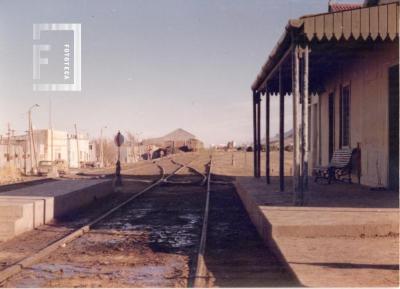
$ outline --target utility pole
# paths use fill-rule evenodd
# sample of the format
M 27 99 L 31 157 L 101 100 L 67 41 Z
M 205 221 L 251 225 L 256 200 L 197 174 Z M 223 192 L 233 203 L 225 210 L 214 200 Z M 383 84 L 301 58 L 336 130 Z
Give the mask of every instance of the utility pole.
M 37 161 L 35 148 L 33 132 L 32 125 L 31 114 L 31 110 L 36 107 L 40 107 L 38 106 L 40 105 L 36 104 L 29 108 L 28 113 L 28 122 L 29 140 L 30 138 L 29 143 L 30 141 L 29 147 L 31 162 L 31 170 L 32 172 L 34 168 L 33 161 L 33 156 L 34 154 L 35 162 L 35 166 L 37 169 Z M 33 155 L 32 152 L 32 148 L 33 150 Z
M 103 169 L 104 165 L 104 156 L 103 139 L 103 129 L 107 128 L 107 126 L 105 126 L 101 128 L 100 133 L 100 165 Z
M 32 145 L 32 140 L 31 123 L 31 109 L 29 109 L 28 114 L 28 126 L 29 144 L 29 148 L 30 162 L 31 172 L 33 169 L 33 162 Z
M 16 153 L 16 142 L 14 136 L 15 130 L 11 130 L 11 139 L 13 143 L 12 148 L 13 159 L 14 161 L 13 160 L 14 168 L 18 167 L 17 166 Z M 19 163 L 19 167 L 20 169 L 20 165 Z
M 11 162 L 10 161 L 10 142 L 11 134 L 10 123 L 8 123 L 7 126 L 7 134 L 8 138 L 7 145 L 7 163 Z
M 50 94 L 49 101 L 49 125 L 51 136 L 51 160 L 53 163 L 54 159 L 54 139 L 53 130 L 52 113 L 52 97 Z
M 100 167 L 103 168 L 104 166 L 103 151 L 103 128 L 101 128 L 100 139 Z
M 74 124 L 76 139 L 77 154 L 77 158 L 78 168 L 80 167 L 80 158 L 79 143 L 79 139 L 78 135 L 77 126 L 78 125 Z
M 27 156 L 28 152 L 29 136 L 29 131 L 26 131 L 26 137 L 24 149 L 24 172 L 26 176 L 27 174 Z
M 32 140 L 33 155 L 35 167 L 36 170 L 38 166 L 37 160 L 36 151 L 34 136 L 33 131 L 33 129 L 32 120 L 30 120 L 31 129 L 30 127 Z

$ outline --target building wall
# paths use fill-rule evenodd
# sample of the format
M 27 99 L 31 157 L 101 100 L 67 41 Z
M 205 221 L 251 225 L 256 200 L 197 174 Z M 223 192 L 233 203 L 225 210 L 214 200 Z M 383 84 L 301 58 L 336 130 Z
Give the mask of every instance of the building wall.
M 94 162 L 98 161 L 97 155 L 97 151 L 98 149 L 96 143 L 94 141 L 90 141 L 92 142 L 89 142 L 89 162 Z
M 137 146 L 135 146 L 132 144 L 128 142 L 127 142 L 121 146 L 120 149 L 120 161 L 123 163 L 135 163 L 138 159 Z
M 326 81 L 325 86 L 326 92 L 322 94 L 319 99 L 321 108 L 321 155 L 322 165 L 327 165 L 329 162 L 328 149 L 329 132 L 328 109 L 328 96 L 330 92 L 335 92 L 335 149 L 339 149 L 340 95 L 340 86 L 350 84 L 351 91 L 350 110 L 350 142 L 351 148 L 356 148 L 360 144 L 362 157 L 361 161 L 362 171 L 361 182 L 366 185 L 374 186 L 378 185 L 378 176 L 380 172 L 382 185 L 386 186 L 388 181 L 388 68 L 399 63 L 398 46 L 394 43 L 376 44 L 367 51 L 362 51 L 355 60 L 350 61 L 340 67 L 339 73 L 332 78 Z
M 63 160 L 68 161 L 68 136 L 67 132 L 53 130 L 53 159 L 56 160 Z M 45 159 L 46 160 L 52 160 L 51 143 L 52 139 L 51 134 L 51 130 L 46 130 L 48 139 L 47 138 L 47 143 L 43 144 L 46 152 L 47 150 L 47 155 Z
M 53 134 L 49 129 L 43 129 L 39 130 L 34 130 L 33 134 L 36 152 L 37 160 L 38 163 L 43 160 L 52 160 L 52 138 L 53 140 L 53 160 L 65 160 L 68 164 L 70 168 L 79 168 L 79 162 L 85 162 L 90 161 L 89 139 L 86 135 L 79 134 L 79 160 L 78 162 L 77 141 L 75 135 L 70 135 L 64 131 L 53 130 Z
M 9 146 L 8 143 L 4 142 L 0 142 L 0 169 L 5 166 L 10 165 L 22 171 L 24 170 L 26 163 L 24 158 L 25 156 L 25 143 L 19 143 L 11 142 Z
M 89 143 L 89 139 L 85 136 L 81 134 L 78 134 L 78 142 L 76 135 L 69 135 L 68 138 L 68 151 L 69 155 L 68 159 L 69 167 L 72 168 L 77 168 L 81 167 L 81 164 L 87 162 L 91 161 L 90 154 Z M 78 148 L 79 150 L 79 155 L 78 152 Z

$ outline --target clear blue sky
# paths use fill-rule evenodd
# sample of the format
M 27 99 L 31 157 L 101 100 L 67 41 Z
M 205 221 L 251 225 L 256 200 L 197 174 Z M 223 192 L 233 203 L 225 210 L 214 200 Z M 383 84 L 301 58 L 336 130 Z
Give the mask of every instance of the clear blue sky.
M 54 128 L 72 131 L 75 122 L 79 130 L 88 133 L 93 137 L 98 136 L 102 126 L 107 125 L 106 135 L 112 135 L 116 130 L 140 132 L 142 137 L 160 136 L 178 127 L 188 130 L 208 144 L 234 140 L 240 142 L 252 140 L 251 95 L 250 87 L 266 58 L 280 36 L 289 18 L 297 18 L 302 15 L 327 11 L 327 0 L 241 0 L 195 1 L 185 0 L 153 1 L 149 0 L 115 1 L 93 0 L 89 1 L 63 0 L 32 1 L 2 0 L 0 4 L 0 134 L 5 135 L 8 121 L 18 134 L 26 130 L 27 117 L 26 112 L 31 105 L 37 103 L 41 106 L 33 112 L 34 127 L 48 128 L 48 113 L 49 93 L 32 91 L 32 23 L 82 23 L 82 92 L 52 92 Z M 276 119 L 277 102 L 272 102 L 272 117 Z M 273 135 L 279 130 L 275 121 L 272 127 Z

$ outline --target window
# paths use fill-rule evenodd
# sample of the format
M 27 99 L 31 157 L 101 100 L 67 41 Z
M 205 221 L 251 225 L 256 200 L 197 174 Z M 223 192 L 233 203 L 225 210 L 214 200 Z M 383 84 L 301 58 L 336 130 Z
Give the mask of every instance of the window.
M 342 87 L 341 100 L 341 135 L 340 133 L 341 139 L 341 147 L 349 147 L 350 145 L 350 87 L 349 85 Z
M 333 92 L 329 94 L 329 104 L 328 108 L 329 126 L 329 146 L 328 150 L 329 156 L 329 160 L 332 158 L 335 144 L 335 107 L 334 103 L 335 95 Z

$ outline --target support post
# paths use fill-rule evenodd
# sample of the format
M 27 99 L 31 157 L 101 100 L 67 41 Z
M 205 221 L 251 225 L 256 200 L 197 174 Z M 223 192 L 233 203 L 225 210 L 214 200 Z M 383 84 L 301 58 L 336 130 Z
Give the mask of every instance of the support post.
M 293 143 L 294 147 L 293 162 L 293 200 L 294 204 L 300 204 L 300 197 L 302 188 L 300 164 L 301 150 L 300 151 L 301 133 L 301 120 L 299 116 L 301 112 L 300 101 L 300 58 L 299 60 L 300 53 L 299 46 L 295 45 L 293 53 L 293 76 L 292 80 L 293 110 Z
M 266 180 L 267 184 L 270 184 L 270 97 L 268 89 L 268 87 L 267 86 L 266 93 L 266 140 Z
M 304 50 L 304 82 L 303 89 L 304 99 L 303 103 L 304 107 L 304 132 L 303 130 L 304 138 L 304 153 L 303 174 L 303 192 L 301 202 L 303 204 L 304 195 L 304 191 L 308 191 L 308 173 L 309 151 L 309 86 L 309 48 L 307 44 Z
M 257 163 L 256 165 L 257 160 L 256 151 L 257 139 L 256 116 L 256 93 L 257 92 L 253 91 L 253 174 L 255 178 L 257 175 Z
M 279 160 L 280 164 L 279 168 L 280 190 L 282 192 L 285 190 L 284 185 L 284 95 L 282 81 L 282 69 L 283 68 L 279 67 L 279 91 L 280 109 L 279 128 L 280 132 L 279 137 L 279 142 L 280 146 L 279 153 L 280 158 Z
M 259 178 L 261 175 L 261 94 L 259 91 L 257 94 L 257 177 Z

